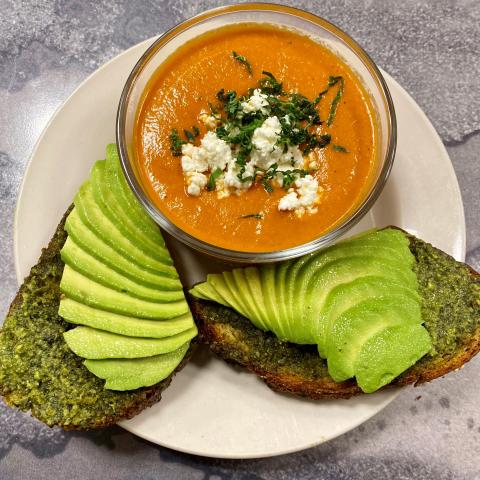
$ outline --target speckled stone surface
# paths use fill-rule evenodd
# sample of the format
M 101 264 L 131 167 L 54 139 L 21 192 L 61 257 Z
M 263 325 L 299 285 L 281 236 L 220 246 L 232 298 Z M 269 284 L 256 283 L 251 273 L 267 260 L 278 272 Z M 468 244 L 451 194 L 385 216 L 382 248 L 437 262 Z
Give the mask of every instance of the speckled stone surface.
M 95 433 L 78 434 L 49 429 L 25 415 L 8 409 L 0 402 L 0 479 L 183 479 L 225 480 L 256 479 L 353 479 L 480 480 L 480 357 L 459 372 L 422 388 L 406 390 L 382 412 L 359 428 L 327 444 L 303 452 L 270 459 L 250 461 L 220 461 L 189 456 L 149 444 L 117 428 Z M 164 30 L 185 18 L 220 3 L 215 1 L 80 1 L 0 0 L 0 275 L 2 279 L 1 316 L 5 313 L 16 289 L 13 260 L 13 217 L 17 194 L 26 164 L 34 144 L 51 115 L 85 77 L 103 63 L 130 46 Z M 458 177 L 464 201 L 467 225 L 467 261 L 480 270 L 480 188 L 480 1 L 470 0 L 421 2 L 417 1 L 333 0 L 289 2 L 321 15 L 337 24 L 359 41 L 378 63 L 401 83 L 427 113 L 446 144 Z

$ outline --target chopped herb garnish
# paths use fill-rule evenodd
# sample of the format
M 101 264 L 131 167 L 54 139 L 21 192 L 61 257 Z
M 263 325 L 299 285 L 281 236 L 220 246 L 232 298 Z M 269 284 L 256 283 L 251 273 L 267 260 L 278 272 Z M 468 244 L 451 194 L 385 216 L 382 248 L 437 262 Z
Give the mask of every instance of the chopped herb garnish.
M 281 95 L 283 92 L 283 83 L 277 81 L 274 75 L 270 72 L 266 71 L 262 71 L 262 74 L 266 76 L 259 80 L 259 84 L 263 93 L 274 95 Z
M 344 147 L 343 146 L 334 144 L 332 147 L 334 151 L 345 153 L 349 153 L 349 151 Z
M 177 129 L 172 129 L 170 136 L 170 141 L 171 145 L 170 147 L 173 154 L 173 155 L 177 156 L 181 156 L 182 154 L 182 147 L 186 142 L 181 139 L 178 133 Z
M 271 72 L 262 71 L 263 77 L 259 79 L 257 88 L 250 88 L 246 96 L 239 96 L 236 91 L 221 89 L 215 94 L 219 104 L 214 105 L 209 103 L 210 110 L 219 122 L 215 130 L 216 136 L 230 145 L 237 167 L 237 179 L 244 183 L 261 184 L 268 193 L 273 192 L 275 184 L 281 184 L 286 191 L 295 185 L 295 181 L 313 172 L 298 168 L 298 149 L 304 158 L 313 150 L 327 147 L 331 142 L 331 135 L 321 132 L 322 121 L 319 115 L 318 106 L 324 96 L 337 85 L 338 90 L 330 105 L 330 111 L 326 123 L 329 127 L 333 121 L 344 90 L 344 79 L 340 76 L 330 76 L 326 88 L 312 101 L 300 93 L 291 93 L 283 91 L 283 84 Z M 273 149 L 275 158 L 279 158 L 279 148 L 283 154 L 281 168 L 275 163 L 266 168 L 253 167 L 248 163 L 256 147 L 253 143 L 253 134 L 268 119 L 276 116 L 281 127 Z M 172 151 L 177 155 L 181 155 L 181 148 L 184 143 L 175 129 L 171 133 Z M 242 104 L 249 101 L 250 96 L 259 95 L 256 89 L 260 90 L 262 101 L 261 107 L 245 109 Z M 218 168 L 210 174 L 206 189 L 215 191 L 217 178 L 224 172 Z M 194 126 L 191 131 L 184 130 L 185 137 L 193 144 L 200 131 Z M 233 58 L 243 64 L 251 74 L 251 65 L 245 57 L 233 51 Z M 346 148 L 336 144 L 331 147 L 338 152 L 349 153 Z M 285 171 L 285 165 L 291 164 L 291 169 Z M 253 214 L 242 218 L 247 218 L 258 214 Z
M 198 127 L 194 126 L 192 127 L 192 131 L 186 130 L 184 130 L 184 134 L 187 139 L 190 143 L 194 143 L 195 142 L 195 138 L 199 136 L 200 134 Z
M 214 115 L 218 114 L 218 108 L 210 102 L 208 102 L 208 104 L 212 114 Z
M 336 95 L 333 100 L 331 104 L 329 115 L 327 121 L 327 125 L 330 126 L 333 122 L 336 112 L 338 104 L 340 101 L 343 94 L 344 88 L 344 81 L 343 77 L 339 76 L 334 77 L 330 76 L 328 86 L 331 87 L 339 83 L 339 87 Z
M 259 213 L 255 213 L 251 214 L 243 215 L 239 218 L 247 219 L 245 218 L 248 218 L 263 219 L 263 214 Z
M 250 63 L 246 58 L 247 57 L 238 54 L 237 52 L 233 51 L 232 54 L 233 58 L 237 61 L 245 66 L 250 76 L 253 72 L 252 67 Z
M 219 168 L 216 169 L 216 170 L 212 172 L 210 176 L 206 187 L 208 191 L 212 191 L 215 190 L 216 185 L 216 181 L 218 177 L 222 174 L 222 170 Z

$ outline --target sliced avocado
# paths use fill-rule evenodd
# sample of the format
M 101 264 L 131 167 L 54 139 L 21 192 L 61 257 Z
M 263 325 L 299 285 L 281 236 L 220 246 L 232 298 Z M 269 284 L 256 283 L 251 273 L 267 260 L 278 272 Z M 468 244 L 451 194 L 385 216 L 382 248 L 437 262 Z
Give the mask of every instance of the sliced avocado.
M 174 301 L 167 303 L 156 303 L 143 300 L 117 291 L 95 282 L 74 270 L 68 265 L 65 266 L 60 286 L 60 290 L 67 296 L 81 303 L 94 307 L 120 314 L 150 319 L 168 319 L 176 317 L 186 313 L 189 309 L 186 300 Z
M 76 301 L 70 298 L 65 297 L 60 300 L 59 315 L 69 322 L 74 324 L 87 326 L 101 330 L 128 336 L 138 337 L 163 338 L 178 334 L 194 327 L 195 325 L 191 313 L 188 312 L 181 316 L 166 320 L 150 320 L 127 316 L 95 308 Z
M 178 349 L 168 353 L 150 357 L 131 359 L 114 359 L 92 360 L 85 360 L 84 363 L 87 369 L 97 376 L 106 380 L 105 388 L 109 389 L 122 391 L 131 390 L 156 384 L 170 375 L 180 363 L 185 355 L 189 347 L 188 341 Z
M 245 313 L 244 314 L 247 318 L 251 318 L 254 324 L 258 324 L 258 316 L 255 310 L 251 308 L 250 303 L 251 305 L 250 298 L 248 300 L 242 293 L 242 288 L 238 286 L 236 278 L 238 278 L 238 274 L 235 276 L 232 271 L 228 271 L 223 273 L 223 278 L 228 289 L 230 293 L 238 304 L 242 307 Z
M 324 341 L 319 334 L 322 328 L 321 324 L 321 316 L 328 294 L 338 285 L 348 283 L 358 278 L 369 276 L 383 276 L 386 281 L 409 285 L 416 285 L 416 277 L 408 278 L 404 271 L 393 267 L 383 260 L 379 260 L 371 256 L 366 257 L 354 256 L 337 259 L 319 268 L 309 281 L 306 287 L 299 289 L 299 300 L 301 320 L 298 327 L 305 335 L 309 333 L 317 339 L 317 343 Z
M 339 278 L 338 284 L 352 280 L 357 276 L 369 274 L 368 270 L 362 273 L 362 263 L 376 265 L 377 270 L 384 269 L 383 276 L 387 278 L 399 278 L 400 282 L 416 285 L 416 278 L 409 265 L 399 260 L 400 254 L 394 257 L 391 246 L 383 248 L 381 244 L 376 245 L 375 248 L 368 244 L 368 238 L 362 237 L 353 244 L 345 241 L 317 253 L 306 256 L 294 261 L 286 276 L 287 296 L 292 302 L 289 312 L 289 317 L 298 319 L 292 340 L 297 343 L 318 343 L 310 341 L 315 333 L 318 310 L 314 306 L 321 308 L 322 301 L 329 292 L 325 289 L 318 289 L 315 285 L 321 281 L 322 275 L 327 275 L 330 270 L 334 273 L 335 269 L 345 261 L 355 262 L 359 267 L 354 274 L 348 267 L 344 268 L 345 275 L 343 279 Z M 314 331 L 309 331 L 310 327 L 314 327 Z M 374 244 L 378 243 L 375 239 Z
M 396 297 L 392 295 L 385 297 L 370 298 L 359 303 L 342 314 L 331 327 L 326 342 L 327 348 L 328 370 L 330 375 L 335 381 L 340 382 L 352 377 L 356 374 L 354 368 L 358 356 L 364 344 L 370 337 L 386 328 L 394 325 L 411 324 L 422 324 L 420 304 L 413 299 L 401 295 Z
M 409 248 L 409 241 L 401 231 L 389 229 L 379 232 L 373 231 L 338 244 L 323 251 L 281 264 L 243 269 L 244 275 L 236 272 L 235 283 L 221 275 L 211 276 L 201 288 L 202 297 L 214 300 L 209 287 L 227 304 L 251 320 L 259 328 L 265 327 L 276 335 L 280 340 L 301 344 L 317 344 L 319 353 L 327 359 L 331 375 L 335 380 L 342 381 L 357 375 L 356 365 L 362 359 L 363 386 L 368 389 L 376 389 L 384 379 L 381 366 L 372 366 L 372 372 L 365 373 L 369 355 L 373 358 L 376 354 L 387 360 L 393 354 L 388 351 L 375 353 L 375 347 L 368 347 L 373 340 L 389 338 L 386 332 L 391 332 L 392 344 L 388 348 L 394 352 L 396 339 L 408 338 L 411 333 L 407 327 L 423 332 L 418 281 L 413 269 L 415 260 Z M 428 350 L 431 341 L 422 334 L 419 341 L 420 347 L 413 345 L 410 351 L 406 346 L 398 357 L 398 369 L 388 366 L 388 371 L 398 375 Z M 248 282 L 248 277 L 252 278 L 253 290 Z M 214 282 L 222 286 L 214 288 Z
M 140 266 L 155 272 L 161 272 L 165 270 L 165 265 L 171 266 L 173 262 L 169 256 L 165 254 L 165 259 L 161 262 L 148 255 L 140 249 L 129 239 L 123 235 L 116 225 L 112 222 L 104 215 L 94 199 L 90 181 L 86 181 L 80 188 L 75 197 L 75 206 L 83 222 L 101 238 L 104 242 L 108 244 L 121 255 L 127 257 Z
M 291 298 L 287 297 L 287 289 L 288 291 L 286 280 L 287 273 L 291 266 L 291 261 L 285 261 L 287 262 L 282 262 L 276 265 L 275 272 L 275 286 L 277 294 L 278 311 L 279 315 L 279 321 L 284 327 L 285 334 L 286 338 L 294 337 L 294 333 L 296 329 L 294 318 L 290 318 L 290 304 L 292 300 Z
M 409 242 L 403 231 L 393 228 L 385 228 L 387 229 L 375 230 L 370 230 L 341 241 L 337 245 L 341 245 L 347 243 L 353 246 L 367 245 L 375 247 L 380 247 L 391 255 L 396 257 L 404 264 L 408 264 L 413 265 L 413 258 L 409 249 Z
M 106 160 L 101 160 L 96 162 L 91 172 L 90 177 L 94 199 L 104 215 L 117 227 L 120 232 L 148 255 L 161 262 L 170 257 L 168 252 L 165 247 L 163 241 L 160 243 L 156 241 L 139 229 L 135 223 L 132 215 L 124 211 L 121 206 L 119 200 L 108 186 L 106 182 L 106 175 L 105 170 Z
M 66 221 L 65 228 L 69 235 L 77 244 L 92 256 L 103 262 L 111 268 L 137 282 L 147 286 L 167 290 L 176 290 L 182 287 L 176 271 L 174 267 L 165 265 L 162 270 L 155 273 L 145 269 L 137 264 L 124 257 L 98 237 L 87 225 L 83 223 L 75 207 L 69 215 Z
M 368 299 L 387 299 L 391 296 L 398 298 L 403 298 L 409 303 L 414 302 L 420 306 L 420 297 L 416 288 L 409 287 L 381 276 L 369 275 L 364 277 L 360 277 L 350 282 L 341 284 L 333 288 L 326 298 L 324 306 L 319 317 L 317 334 L 318 342 L 318 349 L 321 357 L 326 359 L 326 341 L 331 327 L 339 316 L 356 305 Z
M 230 271 L 223 274 L 209 274 L 207 277 L 207 283 L 215 290 L 216 294 L 220 296 L 226 304 L 233 308 L 243 315 L 249 318 L 251 317 L 245 305 L 241 301 L 238 297 L 235 291 L 230 289 L 229 285 L 226 281 L 226 277 L 231 275 Z M 252 322 L 255 322 L 255 319 L 251 319 Z
M 81 326 L 68 331 L 63 334 L 66 342 L 70 349 L 76 354 L 84 358 L 91 359 L 124 358 L 139 358 L 152 356 L 171 352 L 177 349 L 197 335 L 197 331 L 196 326 L 190 329 L 176 335 L 160 339 L 156 338 L 148 338 L 125 336 L 99 330 L 85 326 Z
M 85 251 L 79 246 L 75 242 L 71 237 L 68 237 L 61 251 L 62 260 L 68 265 L 75 270 L 89 278 L 103 285 L 139 298 L 154 302 L 168 302 L 185 299 L 184 294 L 182 289 L 172 290 L 162 290 L 158 288 L 152 288 L 139 284 L 125 276 L 117 272 Z
M 259 273 L 262 289 L 262 293 L 264 297 L 265 310 L 267 317 L 267 322 L 268 330 L 272 331 L 280 340 L 288 341 L 286 329 L 280 320 L 279 306 L 276 289 L 275 280 L 276 265 L 262 265 L 259 269 Z
M 127 183 L 123 173 L 116 147 L 116 145 L 112 144 L 107 146 L 106 165 L 106 183 L 109 189 L 113 192 L 120 206 L 123 210 L 135 223 L 139 231 L 141 231 L 153 240 L 160 244 L 165 245 L 164 240 L 157 225 L 142 207 Z
M 204 282 L 194 286 L 190 291 L 191 294 L 197 297 L 202 299 L 214 301 L 230 308 L 230 304 L 222 298 L 210 284 L 206 282 Z
M 261 296 L 261 292 L 252 292 L 255 288 L 259 288 L 257 283 L 251 283 L 250 285 L 245 275 L 246 269 L 237 268 L 232 271 L 232 274 L 235 284 L 236 291 L 242 303 L 244 303 L 251 315 L 256 320 L 252 322 L 259 328 L 265 329 L 263 322 L 263 314 L 261 311 L 261 307 L 264 303 L 259 303 L 254 300 L 260 296 Z
M 431 340 L 427 330 L 420 324 L 407 324 L 389 327 L 374 335 L 365 342 L 357 358 L 355 365 L 355 376 L 358 384 L 365 393 L 371 393 L 386 385 L 403 372 L 413 365 L 431 349 Z
M 258 327 L 264 330 L 268 330 L 268 316 L 265 305 L 264 298 L 259 269 L 255 267 L 245 267 L 247 268 L 237 270 L 242 270 L 245 278 L 246 284 L 248 288 L 246 295 L 248 295 L 252 298 L 252 302 L 257 306 L 257 312 L 259 316 L 259 322 L 262 326 Z

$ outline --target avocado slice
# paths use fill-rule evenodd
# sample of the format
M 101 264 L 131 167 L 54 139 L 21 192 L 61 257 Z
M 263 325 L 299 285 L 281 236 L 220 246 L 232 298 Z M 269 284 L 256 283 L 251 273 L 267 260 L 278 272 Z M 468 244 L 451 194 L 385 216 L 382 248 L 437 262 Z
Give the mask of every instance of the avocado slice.
M 263 314 L 261 310 L 262 302 L 259 304 L 255 299 L 261 296 L 261 292 L 254 290 L 259 288 L 259 284 L 256 282 L 247 280 L 246 273 L 247 269 L 237 268 L 231 272 L 233 277 L 235 288 L 240 299 L 251 313 L 251 318 L 256 319 L 252 322 L 258 326 L 258 328 L 265 329 L 263 321 Z
M 145 300 L 156 302 L 172 301 L 184 299 L 184 294 L 182 289 L 172 290 L 164 290 L 160 287 L 154 288 L 149 287 L 139 284 L 114 270 L 85 251 L 79 246 L 75 242 L 71 237 L 68 237 L 61 251 L 61 257 L 63 261 L 73 269 L 93 280 L 101 284 L 114 289 Z
M 197 328 L 193 327 L 176 335 L 163 338 L 151 338 L 124 336 L 84 326 L 80 326 L 68 331 L 64 333 L 64 337 L 67 344 L 72 351 L 79 356 L 89 359 L 124 358 L 137 358 L 148 357 L 171 352 L 177 349 L 197 335 Z
M 338 317 L 330 330 L 326 340 L 327 349 L 326 356 L 328 360 L 328 370 L 330 375 L 335 381 L 340 382 L 355 376 L 355 366 L 358 355 L 366 341 L 372 336 L 390 326 L 406 324 L 421 324 L 421 312 L 419 302 L 403 295 L 397 296 L 390 295 L 385 297 L 370 298 L 357 304 Z
M 154 272 L 163 272 L 165 265 L 172 265 L 172 260 L 166 252 L 164 260 L 160 261 L 148 255 L 136 246 L 135 242 L 123 235 L 116 225 L 105 216 L 94 199 L 90 181 L 86 181 L 80 188 L 75 197 L 75 206 L 83 222 L 101 238 L 104 242 L 108 244 L 121 255 L 126 257 L 141 266 Z
M 178 334 L 194 327 L 195 325 L 192 316 L 190 312 L 172 319 L 164 320 L 151 320 L 127 316 L 95 308 L 76 301 L 70 298 L 65 297 L 61 299 L 59 309 L 59 315 L 69 322 L 74 324 L 87 326 L 101 330 L 128 336 L 154 338 L 163 338 Z
M 142 250 L 148 255 L 162 263 L 169 255 L 165 247 L 163 242 L 156 241 L 139 229 L 133 220 L 131 214 L 126 213 L 121 206 L 113 191 L 109 189 L 106 180 L 106 160 L 100 160 L 95 163 L 92 169 L 90 176 L 93 195 L 95 201 L 103 213 L 118 229 L 125 237 L 131 240 Z
M 127 258 L 122 256 L 115 250 L 97 236 L 81 219 L 76 208 L 74 208 L 68 217 L 65 224 L 65 228 L 69 235 L 75 242 L 79 246 L 92 256 L 106 264 L 110 268 L 146 286 L 168 290 L 176 290 L 182 287 L 176 271 L 173 266 L 164 265 L 161 271 L 159 270 L 154 273 L 131 261 Z
M 231 272 L 225 272 L 222 274 L 209 274 L 207 277 L 207 281 L 211 287 L 215 290 L 216 294 L 222 298 L 224 303 L 225 304 L 235 309 L 245 316 L 251 317 L 250 313 L 243 303 L 238 297 L 234 287 L 232 290 L 226 280 L 228 276 L 230 280 L 230 284 L 232 284 L 232 277 Z M 255 322 L 255 319 L 251 320 Z
M 191 291 L 192 294 L 202 299 L 214 301 L 228 307 L 230 304 L 220 296 L 212 286 L 209 282 L 204 282 L 194 286 Z
M 133 390 L 142 387 L 147 387 L 156 384 L 170 375 L 180 363 L 188 350 L 189 341 L 176 350 L 168 353 L 144 358 L 126 359 L 117 359 L 85 360 L 84 364 L 88 370 L 98 377 L 106 379 L 105 388 L 120 391 Z
M 105 179 L 108 189 L 112 191 L 119 205 L 123 210 L 135 224 L 138 230 L 142 232 L 160 245 L 166 246 L 158 226 L 142 207 L 127 183 L 122 170 L 117 150 L 114 144 L 107 145 L 106 162 L 106 177 Z
M 245 294 L 251 297 L 252 301 L 257 307 L 258 320 L 259 328 L 266 331 L 268 330 L 268 314 L 265 306 L 264 297 L 261 280 L 259 269 L 255 267 L 248 267 L 241 269 L 236 269 L 242 271 L 245 278 L 246 285 L 248 288 Z
M 293 262 L 288 261 L 278 264 L 275 270 L 275 285 L 277 293 L 277 297 L 279 321 L 284 327 L 285 335 L 288 338 L 293 338 L 296 327 L 294 318 L 290 318 L 290 299 L 287 295 L 287 287 L 286 278 L 292 263 Z
M 120 314 L 150 319 L 169 319 L 179 316 L 188 312 L 189 310 L 186 300 L 158 303 L 146 301 L 117 291 L 95 282 L 74 270 L 67 264 L 64 269 L 60 286 L 60 290 L 68 297 L 87 305 Z
M 262 292 L 264 299 L 265 310 L 267 317 L 267 328 L 271 331 L 281 340 L 288 341 L 286 325 L 282 324 L 280 319 L 279 304 L 277 296 L 277 291 L 275 281 L 276 265 L 262 265 L 259 269 L 259 274 L 262 288 Z
M 420 297 L 416 288 L 409 287 L 381 276 L 369 275 L 364 277 L 360 277 L 350 282 L 339 285 L 332 289 L 328 295 L 318 321 L 318 350 L 321 357 L 326 359 L 326 340 L 330 333 L 331 326 L 334 324 L 338 317 L 356 305 L 366 300 L 378 298 L 382 300 L 388 299 L 391 295 L 395 298 L 403 298 L 408 305 L 414 302 L 420 306 Z
M 386 278 L 392 278 L 406 284 L 415 285 L 416 279 L 412 269 L 400 261 L 400 255 L 392 256 L 390 247 L 374 246 L 368 244 L 368 239 L 360 238 L 351 244 L 344 242 L 312 255 L 303 259 L 289 269 L 287 280 L 287 288 L 288 296 L 294 303 L 290 310 L 290 318 L 297 318 L 294 341 L 298 343 L 317 343 L 318 339 L 316 335 L 318 316 L 329 290 L 337 284 L 353 281 L 356 277 L 374 274 L 372 268 Z M 352 266 L 344 265 L 344 261 Z M 312 336 L 316 340 L 311 342 Z M 330 281 L 325 281 L 328 276 Z M 338 271 L 339 267 L 343 274 Z
M 325 340 L 322 329 L 322 314 L 328 295 L 336 286 L 350 282 L 358 278 L 369 276 L 380 276 L 395 283 L 405 284 L 405 277 L 402 271 L 392 267 L 389 263 L 371 256 L 352 256 L 335 260 L 327 263 L 318 269 L 305 286 L 299 289 L 298 335 L 302 334 L 306 338 L 314 339 L 314 343 L 320 343 Z
M 414 364 L 421 358 L 430 351 L 432 345 L 428 331 L 420 324 L 404 324 L 387 328 L 369 338 L 364 344 L 357 358 L 355 365 L 355 376 L 358 384 L 365 393 L 374 392 L 391 381 Z

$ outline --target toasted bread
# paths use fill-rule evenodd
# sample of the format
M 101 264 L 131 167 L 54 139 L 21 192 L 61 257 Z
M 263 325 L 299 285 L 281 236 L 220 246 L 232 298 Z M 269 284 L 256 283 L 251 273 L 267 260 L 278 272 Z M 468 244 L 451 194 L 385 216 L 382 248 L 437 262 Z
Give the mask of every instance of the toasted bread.
M 174 374 L 186 364 L 194 347 L 193 341 L 187 354 L 174 373 L 159 383 L 150 387 L 126 392 L 111 391 L 104 388 L 104 381 L 96 377 L 83 366 L 82 359 L 69 350 L 63 338 L 63 333 L 72 327 L 57 314 L 60 297 L 59 285 L 64 265 L 60 257 L 60 251 L 67 237 L 64 226 L 68 211 L 58 226 L 49 246 L 43 250 L 38 263 L 32 268 L 11 305 L 0 334 L 0 394 L 10 406 L 31 412 L 33 416 L 50 426 L 57 425 L 66 429 L 91 429 L 111 426 L 121 420 L 130 418 L 159 401 L 163 390 L 168 387 Z
M 416 259 L 416 270 L 422 302 L 422 314 L 425 325 L 431 336 L 433 345 L 432 351 L 394 381 L 390 386 L 417 385 L 435 379 L 459 368 L 473 357 L 480 349 L 480 276 L 468 266 L 456 261 L 451 256 L 410 235 L 410 248 Z M 273 334 L 258 329 L 248 320 L 229 308 L 190 296 L 189 300 L 202 340 L 207 343 L 212 351 L 225 360 L 242 366 L 261 377 L 273 391 L 287 392 L 312 399 L 337 398 L 347 398 L 363 393 L 354 380 L 338 383 L 334 382 L 328 374 L 326 361 L 319 357 L 316 346 L 293 344 L 279 341 Z

